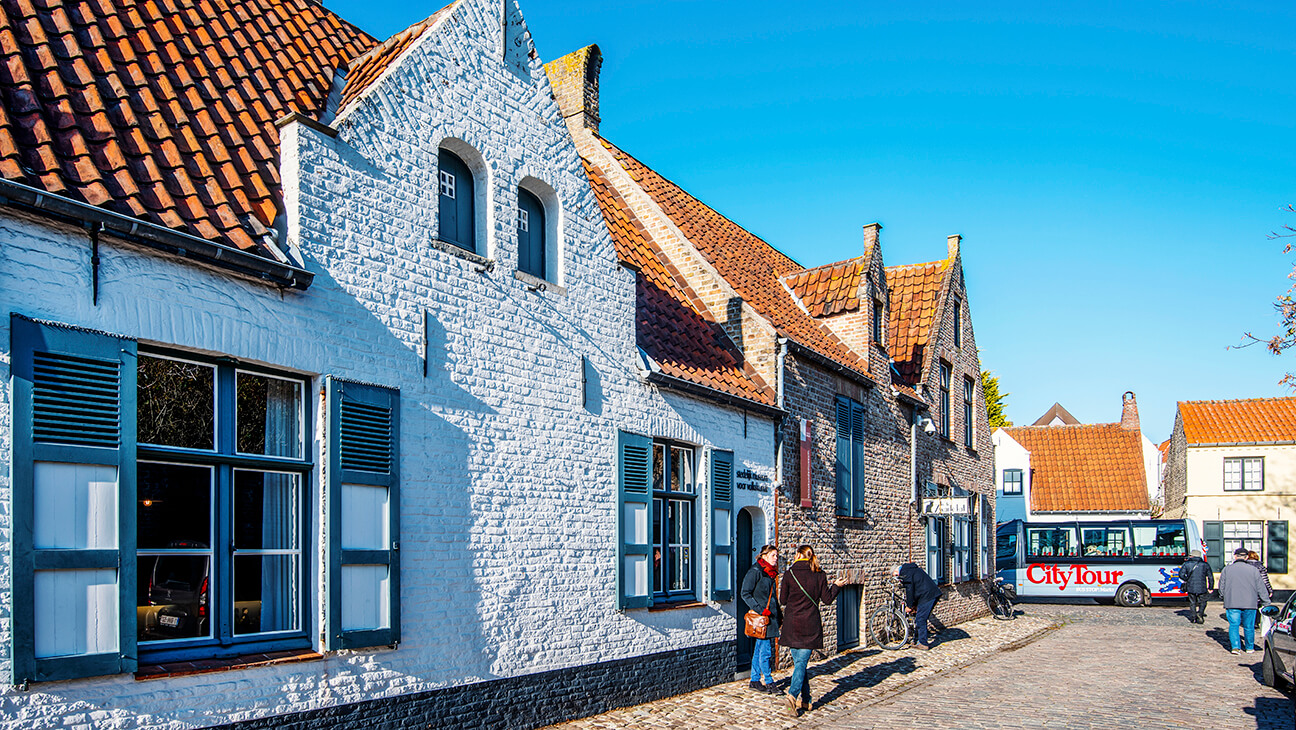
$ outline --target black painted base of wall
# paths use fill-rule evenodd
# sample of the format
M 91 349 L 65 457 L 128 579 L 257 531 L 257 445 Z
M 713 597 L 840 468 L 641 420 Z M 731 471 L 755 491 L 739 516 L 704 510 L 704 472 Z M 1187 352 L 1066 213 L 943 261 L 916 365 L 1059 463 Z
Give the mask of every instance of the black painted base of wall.
M 735 643 L 727 642 L 443 689 L 259 719 L 222 726 L 238 730 L 286 729 L 290 730 L 398 728 L 536 728 L 701 689 L 732 680 L 735 663 Z

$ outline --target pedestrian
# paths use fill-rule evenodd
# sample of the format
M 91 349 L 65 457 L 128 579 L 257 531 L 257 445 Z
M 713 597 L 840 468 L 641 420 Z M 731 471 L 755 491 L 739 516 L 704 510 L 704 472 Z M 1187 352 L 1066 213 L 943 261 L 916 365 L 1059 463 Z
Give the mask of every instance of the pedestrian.
M 899 580 L 904 588 L 907 612 L 915 616 L 916 636 L 916 645 L 919 650 L 929 650 L 928 621 L 937 601 L 942 597 L 942 593 L 930 576 L 913 562 L 894 566 L 891 574 Z
M 781 644 L 789 649 L 793 660 L 793 671 L 786 697 L 792 717 L 797 717 L 800 709 L 810 710 L 811 706 L 810 688 L 806 675 L 808 662 L 813 650 L 823 648 L 822 622 L 818 604 L 834 601 L 839 588 L 847 583 L 844 579 L 838 578 L 830 583 L 821 568 L 813 549 L 809 544 L 798 547 L 794 561 L 784 573 L 781 583 L 779 597 L 784 609 L 781 631 Z
M 1265 585 L 1268 598 L 1260 602 L 1260 607 L 1271 601 L 1273 593 L 1272 585 L 1268 576 L 1266 567 L 1260 560 L 1259 554 L 1252 549 L 1248 554 L 1248 563 L 1256 567 L 1259 571 Z M 1263 648 L 1263 638 L 1267 633 L 1270 623 L 1270 618 L 1259 613 L 1257 622 L 1260 630 L 1259 639 L 1259 643 L 1256 647 L 1258 650 Z
M 1208 564 L 1204 561 L 1200 550 L 1193 550 L 1188 560 L 1183 563 L 1179 570 L 1179 576 L 1183 591 L 1187 594 L 1190 611 L 1189 620 L 1194 623 L 1204 623 L 1208 593 L 1214 589 L 1214 582 L 1213 572 Z
M 757 560 L 747 572 L 741 585 L 740 595 L 748 610 L 769 618 L 764 639 L 753 638 L 750 683 L 752 689 L 768 693 L 777 692 L 771 670 L 772 647 L 775 639 L 779 637 L 779 629 L 782 614 L 778 601 L 773 600 L 777 585 L 777 570 L 778 552 L 774 545 L 766 545 L 761 548 Z
M 1244 629 L 1245 651 L 1249 654 L 1254 652 L 1257 605 L 1268 599 L 1264 584 L 1258 569 L 1247 561 L 1249 551 L 1239 547 L 1234 553 L 1234 562 L 1222 569 L 1219 580 L 1219 590 L 1229 623 L 1229 636 L 1232 655 L 1240 654 L 1239 625 Z

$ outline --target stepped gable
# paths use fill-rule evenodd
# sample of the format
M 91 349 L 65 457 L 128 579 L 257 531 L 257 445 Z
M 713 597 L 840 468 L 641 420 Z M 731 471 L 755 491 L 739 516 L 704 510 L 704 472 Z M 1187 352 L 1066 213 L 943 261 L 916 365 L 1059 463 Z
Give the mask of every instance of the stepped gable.
M 888 346 L 893 361 L 904 382 L 914 386 L 922 381 L 927 351 L 936 317 L 941 293 L 945 286 L 952 261 L 947 259 L 939 261 L 890 267 L 885 268 L 889 293 L 889 309 Z
M 426 19 L 407 28 L 378 45 L 353 62 L 346 78 L 346 82 L 340 106 L 344 108 L 350 104 L 375 82 L 424 32 L 452 10 L 455 4 L 451 2 Z
M 600 138 L 601 144 L 609 150 L 622 167 L 747 304 L 773 325 L 778 332 L 818 355 L 850 368 L 866 378 L 870 372 L 867 359 L 854 352 L 824 325 L 803 311 L 781 278 L 804 271 L 802 266 L 761 239 L 706 205 L 632 156 Z
M 1255 399 L 1192 401 L 1179 402 L 1178 408 L 1183 420 L 1185 437 L 1189 445 L 1218 444 L 1233 444 L 1296 443 L 1296 398 L 1262 398 Z
M 1031 454 L 1031 512 L 1113 512 L 1128 511 L 1147 512 L 1149 508 L 1141 433 L 1112 424 L 1036 426 L 1005 428 L 1007 434 Z
M 637 269 L 636 344 L 660 366 L 662 373 L 764 405 L 774 406 L 777 402 L 775 393 L 743 358 L 721 326 L 706 314 L 706 309 L 699 297 L 666 259 L 640 221 L 597 166 L 583 160 L 585 170 L 615 245 L 619 259 Z
M 865 257 L 861 257 L 809 269 L 783 277 L 783 281 L 795 294 L 812 317 L 822 317 L 849 311 L 858 311 L 861 305 L 859 298 L 860 283 L 867 266 Z
M 114 4 L 106 0 L 0 0 L 0 177 L 274 259 L 264 240 L 282 206 L 278 161 L 279 137 L 275 121 L 293 112 L 318 120 L 327 102 L 336 69 L 374 47 L 374 39 L 321 6 L 306 0 L 151 0 Z

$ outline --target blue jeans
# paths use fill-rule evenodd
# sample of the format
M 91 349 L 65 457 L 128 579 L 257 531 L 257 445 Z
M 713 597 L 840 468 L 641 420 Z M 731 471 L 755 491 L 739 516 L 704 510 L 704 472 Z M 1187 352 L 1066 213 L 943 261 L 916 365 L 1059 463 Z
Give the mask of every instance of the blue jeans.
M 915 611 L 915 623 L 917 635 L 916 637 L 917 643 L 924 646 L 928 646 L 928 622 L 933 609 L 938 599 L 932 599 L 918 604 Z
M 794 666 L 787 693 L 794 697 L 799 697 L 804 702 L 809 703 L 811 699 L 808 683 L 806 676 L 808 662 L 812 653 L 811 649 L 790 648 L 790 651 Z
M 1229 626 L 1229 636 L 1231 649 L 1235 651 L 1239 650 L 1239 624 L 1244 628 L 1245 648 L 1249 650 L 1255 646 L 1254 639 L 1257 609 L 1243 609 L 1227 608 L 1226 613 Z
M 754 639 L 751 664 L 751 682 L 761 682 L 763 677 L 768 679 L 767 684 L 773 684 L 773 679 L 770 667 L 770 661 L 772 653 L 772 639 Z

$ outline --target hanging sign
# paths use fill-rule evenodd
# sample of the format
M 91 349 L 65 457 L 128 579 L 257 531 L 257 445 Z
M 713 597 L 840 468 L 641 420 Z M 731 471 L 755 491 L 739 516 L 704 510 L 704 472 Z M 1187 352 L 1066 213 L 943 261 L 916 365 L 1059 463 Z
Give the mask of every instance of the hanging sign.
M 972 515 L 971 502 L 969 497 L 959 497 L 924 498 L 922 502 L 922 515 Z

